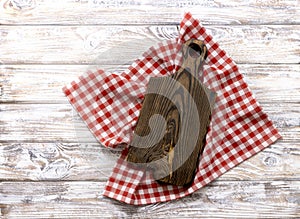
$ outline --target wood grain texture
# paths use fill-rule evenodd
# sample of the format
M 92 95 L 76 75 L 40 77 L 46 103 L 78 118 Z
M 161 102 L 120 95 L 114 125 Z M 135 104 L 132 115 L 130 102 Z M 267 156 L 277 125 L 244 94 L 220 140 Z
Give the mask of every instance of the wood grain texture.
M 105 148 L 99 144 L 75 143 L 66 143 L 58 142 L 56 143 L 23 143 L 1 144 L 0 147 L 0 181 L 24 181 L 28 180 L 39 181 L 44 181 L 61 180 L 65 181 L 69 180 L 74 181 L 96 181 L 104 181 L 109 177 L 117 159 L 121 151 L 116 149 L 112 150 Z
M 64 143 L 60 141 L 55 143 L 0 143 L 0 181 L 82 181 L 101 181 L 105 182 L 110 175 L 116 161 L 120 154 L 120 149 L 111 150 L 102 146 L 97 143 Z M 300 150 L 300 141 L 289 142 L 289 140 L 283 139 L 229 171 L 219 178 L 220 181 L 254 181 L 258 183 L 262 180 L 268 179 L 269 181 L 278 180 L 299 180 L 300 176 L 300 162 L 299 158 Z
M 116 26 L 112 27 L 91 25 L 93 26 L 0 26 L 1 45 L 0 56 L 0 63 L 7 64 L 113 64 L 123 64 L 130 63 L 140 55 L 148 48 L 157 42 L 169 38 L 173 38 L 178 35 L 177 28 L 175 25 L 171 26 Z M 265 63 L 298 64 L 300 61 L 299 52 L 300 27 L 297 25 L 283 25 L 263 26 L 245 25 L 243 26 L 208 26 L 207 30 L 227 53 L 238 63 Z
M 128 64 L 122 65 L 37 65 L 4 65 L 0 66 L 0 103 L 7 103 L 67 103 L 67 100 L 61 90 L 62 87 L 78 77 L 88 70 L 98 69 L 103 69 L 109 72 L 121 72 L 126 69 Z M 276 104 L 285 103 L 299 103 L 300 99 L 300 65 L 274 64 L 269 65 L 263 64 L 240 64 L 239 68 L 249 86 L 260 103 L 272 103 Z
M 202 189 L 189 196 L 179 200 L 170 202 L 145 206 L 130 206 L 101 196 L 105 184 L 102 182 L 0 182 L 1 214 L 2 218 L 112 218 L 168 218 L 173 217 L 180 218 L 184 217 L 193 218 L 227 218 L 264 218 L 279 217 L 298 218 L 300 215 L 299 207 L 300 185 L 299 181 L 276 181 L 272 182 L 264 181 L 260 183 L 254 182 L 220 182 L 216 181 Z
M 181 68 L 170 76 L 158 78 L 156 77 L 150 78 L 145 96 L 143 100 L 143 104 L 135 129 L 135 134 L 130 144 L 127 159 L 128 162 L 138 163 L 138 166 L 144 165 L 153 172 L 154 178 L 160 182 L 176 185 L 185 185 L 190 184 L 194 178 L 199 158 L 204 150 L 206 133 L 209 127 L 212 111 L 212 107 L 215 97 L 215 93 L 209 90 L 200 83 L 198 79 L 198 75 L 203 75 L 202 71 L 204 62 L 207 55 L 207 49 L 203 42 L 196 39 L 192 39 L 184 43 L 182 50 L 182 56 L 183 60 Z M 158 114 L 161 119 L 154 119 Z
M 59 1 L 41 0 L 0 0 L 0 218 L 150 218 L 204 218 L 208 217 L 221 218 L 300 218 L 299 200 L 300 160 L 300 95 L 299 4 L 299 0 L 231 0 L 227 1 L 215 0 L 164 0 L 160 1 L 136 0 L 63 0 Z M 190 11 L 205 24 L 206 28 L 239 65 L 239 68 L 256 97 L 284 137 L 263 151 L 228 172 L 216 181 L 192 195 L 176 201 L 140 207 L 129 206 L 101 196 L 106 181 L 110 173 L 118 152 L 111 152 L 99 145 L 67 102 L 61 91 L 61 87 L 81 74 L 88 68 L 100 67 L 112 71 L 120 71 L 149 46 L 158 41 L 177 36 L 177 27 L 184 11 Z M 128 46 L 128 42 L 134 41 L 139 42 L 140 38 L 147 41 L 142 43 Z M 120 48 L 125 52 L 120 54 Z
M 0 24 L 16 24 L 14 25 L 27 24 L 35 25 L 48 24 L 67 25 L 112 24 L 178 24 L 182 17 L 184 11 L 191 11 L 193 15 L 200 19 L 206 24 L 221 24 L 226 25 L 231 24 L 299 24 L 300 20 L 296 13 L 299 12 L 299 2 L 296 0 L 250 0 L 246 1 L 230 0 L 225 2 L 220 0 L 215 1 L 209 0 L 169 0 L 153 1 L 145 0 L 141 1 L 137 0 L 97 0 L 57 1 L 45 0 L 41 1 L 29 0 L 1 0 L 0 3 Z
M 59 141 L 72 143 L 76 143 L 78 138 L 81 142 L 92 143 L 97 143 L 96 139 L 92 136 L 85 125 L 69 104 L 0 104 L 0 129 L 1 133 L 0 138 L 0 142 L 12 142 L 16 141 L 23 142 L 55 142 Z M 299 109 L 299 103 L 283 104 L 261 104 L 265 111 L 283 136 L 284 139 L 291 141 L 295 141 L 299 139 L 300 124 Z

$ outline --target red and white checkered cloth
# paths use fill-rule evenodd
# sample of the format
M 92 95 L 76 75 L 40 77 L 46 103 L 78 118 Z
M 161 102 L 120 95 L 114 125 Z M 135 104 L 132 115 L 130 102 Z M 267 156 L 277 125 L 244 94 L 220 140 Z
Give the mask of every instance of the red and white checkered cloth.
M 207 142 L 197 170 L 195 178 L 191 186 L 187 187 L 160 184 L 155 181 L 150 173 L 134 168 L 124 160 L 129 149 L 124 149 L 105 188 L 104 195 L 129 204 L 140 205 L 168 201 L 189 195 L 204 186 L 235 166 L 267 147 L 281 137 L 277 130 L 254 98 L 237 66 L 229 56 L 219 46 L 206 31 L 197 20 L 187 13 L 181 23 L 178 38 L 162 42 L 158 46 L 150 48 L 141 58 L 137 60 L 124 72 L 111 74 L 100 70 L 96 72 L 89 72 L 62 89 L 70 102 L 78 112 L 91 131 L 102 144 L 108 147 L 114 147 L 122 143 L 129 144 L 141 107 L 141 103 L 150 77 L 169 75 L 175 72 L 181 66 L 177 55 L 180 47 L 186 41 L 192 38 L 203 40 L 208 49 L 208 56 L 204 68 L 203 79 L 206 86 L 217 93 L 216 101 L 209 131 L 207 135 Z

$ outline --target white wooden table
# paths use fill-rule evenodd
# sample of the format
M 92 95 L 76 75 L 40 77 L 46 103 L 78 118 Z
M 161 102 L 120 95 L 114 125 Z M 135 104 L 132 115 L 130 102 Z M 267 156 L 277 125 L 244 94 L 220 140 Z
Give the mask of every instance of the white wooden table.
M 277 218 L 300 217 L 300 24 L 299 0 L 252 0 L 244 1 L 230 0 L 226 1 L 170 0 L 153 1 L 145 0 L 78 0 L 74 1 L 60 0 L 0 0 L 0 213 L 0 218 L 78 218 L 129 217 L 146 218 L 190 217 L 194 218 L 217 217 L 240 218 L 238 217 Z M 100 67 L 113 70 L 120 70 L 128 60 L 146 48 L 138 44 L 128 48 L 124 42 L 145 38 L 158 41 L 172 37 L 181 19 L 184 8 L 188 8 L 194 16 L 200 19 L 207 29 L 236 62 L 257 99 L 284 137 L 275 144 L 243 163 L 193 195 L 176 201 L 146 206 L 131 206 L 100 196 L 114 164 L 116 155 L 99 145 L 86 130 L 85 126 L 74 112 L 61 91 L 62 86 L 71 81 L 91 67 Z M 101 56 L 102 52 L 117 47 L 120 51 L 112 56 Z

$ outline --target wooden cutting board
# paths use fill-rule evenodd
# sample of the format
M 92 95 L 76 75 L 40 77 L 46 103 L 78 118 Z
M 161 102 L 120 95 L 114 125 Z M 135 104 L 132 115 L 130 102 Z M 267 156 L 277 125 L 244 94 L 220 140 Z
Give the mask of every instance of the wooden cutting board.
M 134 135 L 129 147 L 129 151 L 127 157 L 127 161 L 148 169 L 152 171 L 154 178 L 160 182 L 178 185 L 185 185 L 189 184 L 193 181 L 196 169 L 198 165 L 199 157 L 202 153 L 205 145 L 205 137 L 209 126 L 215 93 L 205 88 L 199 78 L 199 74 L 202 75 L 202 69 L 204 61 L 207 55 L 207 49 L 203 42 L 195 39 L 191 39 L 185 43 L 182 49 L 183 61 L 182 67 L 173 75 L 165 77 L 159 77 L 151 78 L 149 82 L 141 111 L 135 129 Z

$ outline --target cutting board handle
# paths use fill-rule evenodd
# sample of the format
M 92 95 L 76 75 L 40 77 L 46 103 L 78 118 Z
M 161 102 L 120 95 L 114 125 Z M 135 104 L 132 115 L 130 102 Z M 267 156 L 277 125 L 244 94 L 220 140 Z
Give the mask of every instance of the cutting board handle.
M 199 72 L 200 72 L 204 62 L 207 57 L 207 49 L 205 45 L 202 41 L 195 39 L 190 39 L 183 44 L 182 48 L 183 60 L 182 64 L 182 68 L 187 70 L 189 72 L 195 77 L 198 76 Z M 183 72 L 179 70 L 178 72 Z

